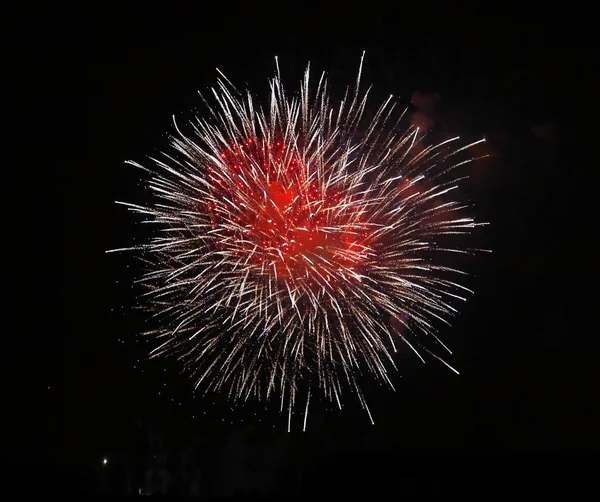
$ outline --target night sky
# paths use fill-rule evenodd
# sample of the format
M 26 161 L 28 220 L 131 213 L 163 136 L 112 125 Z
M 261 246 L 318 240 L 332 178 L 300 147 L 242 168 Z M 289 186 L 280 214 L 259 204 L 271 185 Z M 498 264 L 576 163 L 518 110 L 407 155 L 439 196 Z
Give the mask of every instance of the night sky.
M 72 82 L 60 89 L 68 104 L 53 119 L 62 136 L 57 179 L 60 204 L 59 289 L 53 294 L 60 326 L 36 385 L 50 420 L 43 460 L 66 469 L 94 469 L 101 459 L 135 447 L 136 419 L 159 428 L 174 444 L 198 437 L 217 442 L 234 428 L 252 422 L 265 434 L 285 435 L 286 419 L 260 406 L 231 409 L 222 398 L 192 398 L 189 383 L 173 362 L 146 360 L 150 344 L 136 340 L 143 323 L 131 287 L 137 264 L 129 255 L 105 255 L 107 249 L 125 246 L 143 236 L 125 209 L 114 204 L 115 200 L 139 201 L 144 195 L 137 172 L 123 163 L 128 159 L 139 160 L 165 147 L 172 129 L 171 114 L 186 118 L 202 105 L 195 91 L 207 89 L 215 80 L 217 66 L 236 84 L 264 93 L 277 54 L 288 86 L 292 88 L 309 60 L 316 71 L 328 70 L 334 88 L 340 89 L 354 79 L 362 51 L 366 51 L 363 82 L 374 85 L 375 99 L 392 93 L 408 104 L 416 90 L 426 97 L 437 91 L 440 97 L 432 117 L 442 132 L 485 138 L 491 158 L 474 166 L 469 188 L 479 218 L 492 224 L 479 234 L 481 245 L 494 251 L 472 260 L 470 284 L 476 291 L 442 339 L 453 348 L 452 364 L 462 373 L 459 377 L 431 359 L 424 365 L 408 353 L 400 355 L 404 367 L 395 393 L 376 388 L 370 390 L 375 426 L 351 399 L 343 412 L 309 414 L 307 442 L 315 441 L 310 454 L 320 452 L 314 434 L 328 434 L 338 452 L 360 452 L 368 442 L 372 450 L 384 453 L 448 451 L 530 453 L 598 450 L 600 413 L 597 397 L 599 341 L 584 321 L 582 293 L 576 293 L 581 278 L 573 274 L 573 260 L 581 239 L 572 227 L 576 185 L 582 166 L 573 154 L 575 139 L 572 112 L 587 91 L 584 49 L 554 48 L 551 20 L 518 18 L 504 13 L 511 24 L 469 14 L 465 20 L 456 13 L 418 14 L 401 11 L 334 15 L 307 11 L 298 3 L 299 15 L 236 11 L 225 15 L 194 9 L 97 10 L 71 39 L 62 33 L 59 63 L 78 75 L 76 90 Z M 80 124 L 70 119 L 83 113 Z M 22 453 L 32 461 L 36 454 Z M 291 435 L 301 435 L 298 425 Z

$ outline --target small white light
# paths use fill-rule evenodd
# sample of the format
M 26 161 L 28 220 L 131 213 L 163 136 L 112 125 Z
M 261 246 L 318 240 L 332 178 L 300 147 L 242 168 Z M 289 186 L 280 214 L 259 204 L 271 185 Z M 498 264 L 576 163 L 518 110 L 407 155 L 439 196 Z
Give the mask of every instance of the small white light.
M 103 465 L 105 465 L 109 462 L 108 461 L 105 457 L 103 460 Z

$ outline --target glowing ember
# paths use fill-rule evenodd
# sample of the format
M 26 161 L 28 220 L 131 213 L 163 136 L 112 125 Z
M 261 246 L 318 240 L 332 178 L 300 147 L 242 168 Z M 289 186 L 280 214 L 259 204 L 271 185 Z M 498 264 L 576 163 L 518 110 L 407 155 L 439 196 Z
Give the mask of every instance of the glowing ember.
M 269 262 L 279 279 L 291 277 L 297 280 L 303 277 L 310 280 L 312 265 L 318 258 L 340 268 L 352 268 L 361 262 L 368 248 L 361 223 L 362 219 L 352 204 L 345 210 L 340 207 L 343 197 L 334 190 L 325 188 L 315 181 L 310 182 L 310 168 L 303 163 L 290 151 L 285 151 L 281 141 L 271 143 L 248 139 L 239 149 L 232 148 L 221 153 L 222 163 L 209 169 L 213 199 L 222 201 L 218 208 L 212 201 L 207 204 L 211 217 L 212 229 L 227 227 L 229 222 L 234 221 L 237 225 L 225 232 L 227 238 L 215 244 L 222 249 L 228 246 L 230 238 L 245 242 L 237 254 L 247 256 L 249 264 L 260 267 L 262 273 L 272 273 L 262 265 Z M 327 280 L 332 280 L 331 275 L 326 273 Z

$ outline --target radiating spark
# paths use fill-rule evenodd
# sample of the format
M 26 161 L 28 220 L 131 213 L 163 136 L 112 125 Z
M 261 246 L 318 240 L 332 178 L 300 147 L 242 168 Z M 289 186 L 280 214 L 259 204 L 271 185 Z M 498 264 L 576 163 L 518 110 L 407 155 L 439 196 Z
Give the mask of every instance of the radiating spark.
M 276 77 L 270 82 L 270 104 L 262 109 L 250 94 L 241 94 L 221 72 L 205 117 L 196 117 L 189 123 L 190 133 L 173 120 L 178 137 L 172 139 L 171 151 L 152 161 L 152 169 L 135 162 L 128 163 L 146 172 L 154 202 L 147 205 L 119 202 L 157 228 L 148 243 L 113 251 L 144 251 L 148 270 L 140 281 L 149 288 L 145 305 L 163 320 L 152 332 L 161 342 L 151 353 L 152 357 L 176 355 L 194 380 L 194 388 L 227 393 L 235 400 L 280 396 L 282 411 L 287 405 L 289 429 L 294 408 L 301 394 L 306 397 L 303 430 L 306 426 L 310 395 L 317 392 L 340 407 L 344 389 L 354 392 L 373 423 L 360 383 L 360 373 L 368 372 L 393 389 L 390 370 L 395 369 L 393 356 L 399 342 L 404 342 L 424 361 L 421 350 L 455 369 L 424 345 L 430 337 L 451 352 L 439 339 L 433 321 L 447 322 L 457 312 L 454 303 L 466 300 L 462 293 L 471 291 L 450 278 L 465 275 L 446 261 L 455 253 L 472 254 L 475 250 L 462 248 L 456 236 L 468 234 L 479 224 L 464 213 L 468 205 L 449 197 L 458 197 L 460 182 L 466 178 L 457 169 L 473 159 L 458 158 L 481 141 L 457 147 L 457 137 L 427 146 L 418 127 L 402 127 L 406 110 L 394 119 L 396 105 L 390 96 L 369 119 L 366 112 L 368 91 L 360 93 L 362 57 L 357 82 L 337 108 L 331 106 L 325 74 L 320 77 L 316 91 L 311 91 L 310 68 L 306 70 L 298 95 L 286 96 L 277 65 Z M 398 332 L 388 320 L 392 319 L 409 329 Z

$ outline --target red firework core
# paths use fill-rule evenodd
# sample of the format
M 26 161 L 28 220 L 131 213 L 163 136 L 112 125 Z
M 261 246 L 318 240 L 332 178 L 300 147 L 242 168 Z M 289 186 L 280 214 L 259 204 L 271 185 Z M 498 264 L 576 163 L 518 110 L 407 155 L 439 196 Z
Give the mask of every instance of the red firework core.
M 286 150 L 282 142 L 249 140 L 242 145 L 229 148 L 221 153 L 221 163 L 209 169 L 208 178 L 212 186 L 212 199 L 208 204 L 213 226 L 223 238 L 219 246 L 243 256 L 269 273 L 274 269 L 278 277 L 313 277 L 318 269 L 324 279 L 331 280 L 331 271 L 338 269 L 353 269 L 359 262 L 366 241 L 359 231 L 360 220 L 353 210 L 340 208 L 341 194 L 326 187 L 292 151 Z

